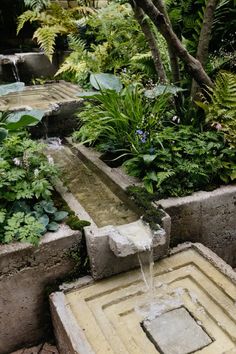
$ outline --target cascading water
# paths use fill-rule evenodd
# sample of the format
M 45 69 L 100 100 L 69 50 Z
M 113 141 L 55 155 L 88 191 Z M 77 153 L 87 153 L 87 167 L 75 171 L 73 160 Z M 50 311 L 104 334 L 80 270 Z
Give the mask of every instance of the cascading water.
M 16 82 L 20 82 L 20 77 L 18 68 L 17 64 L 18 60 L 19 59 L 14 56 L 12 56 L 12 62 L 11 60 L 12 66 L 12 71 Z
M 19 70 L 17 64 L 21 59 L 20 56 L 16 55 L 12 54 L 14 55 L 0 55 L 0 64 L 4 65 L 6 64 L 10 64 L 12 69 L 12 73 L 14 78 L 16 82 L 20 82 L 20 77 Z

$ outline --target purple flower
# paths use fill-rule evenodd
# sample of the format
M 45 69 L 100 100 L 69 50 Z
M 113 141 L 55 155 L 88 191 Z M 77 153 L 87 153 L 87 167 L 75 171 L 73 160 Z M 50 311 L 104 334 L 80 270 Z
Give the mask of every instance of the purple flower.
M 143 135 L 145 133 L 141 130 L 139 129 L 135 131 L 137 132 L 136 133 L 139 135 Z
M 141 138 L 141 142 L 144 143 L 147 141 L 147 137 L 146 133 L 144 133 Z

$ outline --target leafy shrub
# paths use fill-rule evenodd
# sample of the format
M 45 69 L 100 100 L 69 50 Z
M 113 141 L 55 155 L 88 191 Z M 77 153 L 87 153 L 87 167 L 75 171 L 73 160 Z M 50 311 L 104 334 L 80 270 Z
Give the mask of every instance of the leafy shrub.
M 17 35 L 20 32 L 27 22 L 33 23 L 37 23 L 38 27 L 34 33 L 33 38 L 36 39 L 41 48 L 49 58 L 51 61 L 53 56 L 56 40 L 59 35 L 67 35 L 70 33 L 77 33 L 78 29 L 78 25 L 77 21 L 82 17 L 93 12 L 92 8 L 85 6 L 78 6 L 73 8 L 65 9 L 61 6 L 59 2 L 44 1 L 40 0 L 37 5 L 36 0 L 27 0 L 27 4 L 32 6 L 32 10 L 28 10 L 21 14 L 18 18 Z
M 138 24 L 133 15 L 132 7 L 128 4 L 116 4 L 111 2 L 108 6 L 103 7 L 90 16 L 85 19 L 86 32 L 82 39 L 80 34 L 76 34 L 68 36 L 69 46 L 72 52 L 65 60 L 56 75 L 63 75 L 62 77 L 84 85 L 89 77 L 90 72 L 97 73 L 102 72 L 115 73 L 120 73 L 122 70 L 129 75 L 135 72 L 139 72 L 141 77 L 145 77 L 148 79 L 149 74 L 155 75 L 154 65 L 144 36 Z M 144 59 L 143 55 L 148 55 L 148 60 Z
M 19 241 L 37 244 L 41 236 L 46 230 L 55 231 L 58 229 L 58 222 L 66 217 L 67 213 L 59 211 L 55 208 L 50 200 L 53 189 L 51 182 L 52 178 L 58 174 L 51 157 L 46 158 L 43 153 L 44 145 L 33 141 L 31 139 L 17 135 L 13 135 L 4 139 L 0 148 L 0 242 L 8 243 L 14 240 Z
M 102 151 L 119 152 L 120 156 L 124 153 L 129 153 L 132 146 L 135 147 L 139 142 L 140 138 L 144 140 L 150 140 L 152 134 L 157 128 L 166 112 L 170 108 L 166 106 L 169 101 L 169 95 L 161 95 L 157 100 L 151 101 L 145 97 L 143 90 L 138 87 L 133 85 L 126 88 L 118 92 L 111 90 L 102 90 L 98 93 L 93 95 L 87 103 L 86 101 L 84 110 L 77 115 L 82 124 L 81 128 L 73 134 L 73 138 L 82 142 L 95 145 Z M 146 133 L 142 136 L 140 134 L 141 130 Z
M 160 196 L 177 196 L 189 194 L 197 190 L 217 186 L 221 181 L 228 183 L 236 178 L 236 150 L 229 147 L 224 141 L 224 137 L 222 133 L 213 131 L 201 132 L 190 126 L 178 126 L 167 127 L 155 132 L 151 143 L 140 144 L 138 149 L 133 150 L 134 157 L 125 162 L 125 166 L 128 173 L 142 179 L 147 190 L 152 193 L 154 190 L 158 190 Z

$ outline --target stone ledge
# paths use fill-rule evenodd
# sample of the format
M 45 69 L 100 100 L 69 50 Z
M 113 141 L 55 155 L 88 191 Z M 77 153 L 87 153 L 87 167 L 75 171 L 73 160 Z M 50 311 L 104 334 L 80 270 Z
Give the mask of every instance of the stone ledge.
M 200 191 L 186 197 L 176 198 L 170 198 L 158 201 L 156 204 L 160 205 L 171 216 L 171 246 L 175 246 L 179 243 L 188 241 L 191 242 L 200 242 L 209 248 L 222 258 L 233 267 L 236 267 L 236 185 L 230 185 L 221 187 L 211 192 Z
M 74 270 L 75 263 L 69 256 L 69 252 L 80 245 L 82 234 L 78 231 L 74 231 L 64 224 L 56 233 L 47 233 L 43 238 L 38 247 L 34 247 L 29 244 L 14 243 L 14 244 L 0 246 L 0 286 L 1 290 L 0 303 L 0 331 L 1 335 L 0 348 L 0 354 L 6 354 L 24 346 L 33 344 L 38 342 L 45 336 L 45 332 L 49 324 L 47 299 L 46 294 L 46 288 L 51 286 L 58 282 L 63 280 L 66 276 Z

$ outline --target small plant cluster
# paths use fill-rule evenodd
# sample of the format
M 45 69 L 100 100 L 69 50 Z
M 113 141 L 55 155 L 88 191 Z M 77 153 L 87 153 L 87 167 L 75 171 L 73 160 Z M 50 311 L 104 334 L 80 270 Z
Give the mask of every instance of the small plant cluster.
M 74 133 L 74 138 L 88 144 L 92 144 L 101 151 L 112 153 L 113 159 L 121 163 L 125 160 L 124 165 L 128 173 L 141 179 L 147 191 L 151 193 L 158 191 L 160 197 L 188 195 L 196 190 L 213 188 L 222 183 L 230 183 L 236 179 L 236 154 L 234 134 L 235 118 L 235 105 L 232 99 L 235 94 L 235 77 L 232 73 L 229 78 L 224 75 L 225 80 L 223 85 L 222 79 L 217 79 L 215 88 L 211 92 L 212 101 L 199 104 L 207 113 L 204 125 L 182 123 L 180 118 L 174 113 L 173 96 L 177 88 L 166 86 L 164 90 L 162 85 L 157 85 L 154 89 L 145 91 L 140 85 L 131 85 L 123 89 L 115 90 L 102 88 L 102 81 L 100 85 L 100 91 L 92 95 L 90 101 L 86 103 L 84 111 L 78 114 L 82 126 L 80 130 Z M 222 129 L 217 128 L 222 123 Z M 233 88 L 230 92 L 229 85 Z
M 62 211 L 58 211 L 51 200 L 53 188 L 50 180 L 57 175 L 57 171 L 50 156 L 47 158 L 43 153 L 44 145 L 33 141 L 28 136 L 12 135 L 4 139 L 0 147 L 0 243 L 8 243 L 14 241 L 29 242 L 33 244 L 37 244 L 42 236 L 47 230 L 52 231 L 56 231 L 59 227 L 58 222 L 62 221 L 67 215 L 67 212 Z

